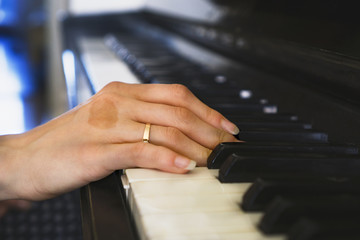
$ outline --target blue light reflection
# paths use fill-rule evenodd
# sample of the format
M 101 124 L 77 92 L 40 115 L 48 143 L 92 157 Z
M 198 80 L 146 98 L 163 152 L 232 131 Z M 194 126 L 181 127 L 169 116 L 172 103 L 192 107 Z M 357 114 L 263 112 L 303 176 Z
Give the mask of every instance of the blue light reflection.
M 73 52 L 70 50 L 65 50 L 62 55 L 63 67 L 66 82 L 67 88 L 68 101 L 69 103 L 70 108 L 71 108 L 75 107 L 77 102 L 76 95 L 76 87 L 75 58 Z
M 23 92 L 21 73 L 16 67 L 13 61 L 14 57 L 9 49 L 9 45 L 7 41 L 0 39 L 0 111 L 1 115 L 0 120 L 0 134 L 7 134 L 20 133 L 25 131 L 24 104 L 22 96 Z
M 15 24 L 17 22 L 17 18 L 16 14 L 20 4 L 18 1 L 8 0 L 0 0 L 0 26 L 3 25 L 5 25 L 6 26 Z

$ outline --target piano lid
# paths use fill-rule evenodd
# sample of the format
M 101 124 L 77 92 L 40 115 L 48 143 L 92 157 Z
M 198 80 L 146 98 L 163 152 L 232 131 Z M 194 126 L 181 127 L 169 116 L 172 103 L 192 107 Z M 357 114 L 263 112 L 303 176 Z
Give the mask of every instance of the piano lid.
M 98 1 L 94 0 L 68 0 L 67 7 L 70 15 L 96 15 L 140 11 L 146 11 L 187 21 L 215 26 L 231 31 L 239 35 L 249 33 L 290 42 L 301 45 L 313 47 L 358 59 L 360 58 L 360 45 L 356 43 L 360 42 L 360 32 L 358 26 L 360 22 L 356 0 L 323 0 L 313 1 L 309 0 L 299 1 L 273 0 L 275 1 L 259 0 L 175 0 L 170 1 L 164 0 L 133 0 L 129 1 L 107 0 Z
M 249 33 L 290 42 L 302 45 L 321 49 L 325 51 L 330 51 L 358 59 L 360 58 L 360 31 L 358 26 L 360 23 L 360 17 L 357 6 L 358 2 L 353 0 L 345 1 L 338 0 L 298 1 L 274 0 L 276 1 L 258 0 L 174 0 L 170 1 L 162 0 L 150 0 L 146 2 L 146 9 L 153 12 L 185 20 L 221 27 L 228 30 L 235 30 L 239 35 Z
M 360 22 L 360 16 L 357 12 L 357 1 L 353 0 L 345 1 L 340 0 L 296 1 L 277 0 L 273 1 L 261 0 L 204 0 L 200 1 L 182 0 L 153 0 L 147 2 L 146 10 L 149 18 L 166 28 L 176 32 L 214 50 L 233 58 L 285 77 L 294 82 L 311 87 L 322 92 L 354 105 L 360 108 L 360 43 L 360 31 L 358 26 Z

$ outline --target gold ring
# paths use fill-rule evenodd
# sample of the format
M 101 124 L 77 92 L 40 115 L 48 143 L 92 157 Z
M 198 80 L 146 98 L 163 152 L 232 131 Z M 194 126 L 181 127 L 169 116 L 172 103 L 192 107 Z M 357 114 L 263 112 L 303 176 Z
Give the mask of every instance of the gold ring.
M 143 137 L 143 142 L 148 143 L 149 143 L 150 137 L 150 131 L 151 125 L 150 123 L 146 123 L 144 132 Z

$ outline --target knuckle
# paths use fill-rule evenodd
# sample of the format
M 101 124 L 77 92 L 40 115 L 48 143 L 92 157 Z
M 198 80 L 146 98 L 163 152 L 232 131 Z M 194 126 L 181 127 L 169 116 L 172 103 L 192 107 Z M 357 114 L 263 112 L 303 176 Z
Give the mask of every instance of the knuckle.
M 158 165 L 166 159 L 167 159 L 166 156 L 167 151 L 165 149 L 167 148 L 160 146 L 156 148 L 157 149 L 153 151 L 152 154 L 150 158 L 151 158 L 151 162 L 156 165 Z
M 212 147 L 215 148 L 215 146 L 222 142 L 225 142 L 228 137 L 228 135 L 225 131 L 219 130 L 218 131 L 218 141 L 219 142 L 215 143 L 216 144 Z
M 185 86 L 180 84 L 172 84 L 171 87 L 171 91 L 175 98 L 181 101 L 186 101 L 190 98 L 189 97 L 191 94 L 190 90 Z
M 220 113 L 213 109 L 209 107 L 207 107 L 205 111 L 206 117 L 208 119 L 210 119 L 216 122 L 216 123 L 220 124 L 220 123 L 222 119 L 222 117 Z
M 133 144 L 130 150 L 133 156 L 132 156 L 134 164 L 137 166 L 141 166 L 142 165 L 141 162 L 147 154 L 146 153 L 146 144 L 144 143 L 136 143 L 138 144 Z
M 121 82 L 113 81 L 107 84 L 103 87 L 102 91 L 106 91 L 113 90 L 119 88 L 122 83 Z
M 105 90 L 107 89 L 103 88 L 100 92 L 95 95 L 95 98 L 96 100 L 109 99 L 114 97 L 114 94 L 111 92 Z
M 181 138 L 182 134 L 181 131 L 176 128 L 170 127 L 166 127 L 165 130 L 165 134 L 167 141 L 172 142 L 178 142 Z
M 95 101 L 107 103 L 113 102 L 111 103 L 118 102 L 122 102 L 122 101 L 124 97 L 115 93 L 116 92 L 107 91 L 103 91 L 95 97 Z
M 204 154 L 203 159 L 208 159 L 208 158 L 210 155 L 212 151 L 211 149 L 205 148 L 204 152 L 203 150 L 203 156 Z
M 177 120 L 182 123 L 189 124 L 193 123 L 194 119 L 194 117 L 193 115 L 188 109 L 180 107 L 174 107 L 174 115 L 175 115 Z
M 166 148 L 162 147 L 163 146 L 152 147 L 150 144 L 146 143 L 139 143 L 134 145 L 132 150 L 133 152 L 133 164 L 137 167 L 153 168 L 155 167 L 156 168 L 162 165 L 161 163 L 168 160 L 169 158 L 166 153 L 167 153 Z
M 212 151 L 212 150 L 205 147 L 200 151 L 198 152 L 200 153 L 199 164 L 201 166 L 205 166 L 208 158 L 210 155 Z

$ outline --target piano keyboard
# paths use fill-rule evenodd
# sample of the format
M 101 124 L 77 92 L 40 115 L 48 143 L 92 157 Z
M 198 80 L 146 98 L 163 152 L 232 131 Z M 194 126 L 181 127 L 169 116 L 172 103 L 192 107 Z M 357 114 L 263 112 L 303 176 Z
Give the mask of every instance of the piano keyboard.
M 279 107 L 247 87 L 251 77 L 240 81 L 233 75 L 228 76 L 186 58 L 171 50 L 171 46 L 164 42 L 158 42 L 151 38 L 129 34 L 123 35 L 109 35 L 104 39 L 82 39 L 79 44 L 83 52 L 82 58 L 86 69 L 92 69 L 95 65 L 98 72 L 88 72 L 94 88 L 97 92 L 108 81 L 126 79 L 131 83 L 143 82 L 148 83 L 180 83 L 185 85 L 200 99 L 223 114 L 242 129 L 238 137 L 247 143 L 222 143 L 214 150 L 209 158 L 207 167 L 198 167 L 188 174 L 182 175 L 171 174 L 147 169 L 127 169 L 121 179 L 139 236 L 141 240 L 220 239 L 287 239 L 291 240 L 338 239 L 356 239 L 360 238 L 359 225 L 355 218 L 359 213 L 360 204 L 354 204 L 359 198 L 359 185 L 360 159 L 357 146 L 334 143 L 330 141 L 327 133 L 315 130 L 310 122 L 304 121 L 294 114 L 281 111 Z M 111 76 L 107 78 L 102 78 L 103 74 Z M 115 68 L 108 68 L 107 63 Z
M 95 38 L 91 39 L 85 38 L 80 38 L 78 44 L 80 47 L 82 64 L 84 64 L 87 74 L 91 80 L 92 86 L 95 91 L 96 92 L 112 81 L 117 81 L 121 78 L 125 82 L 130 84 L 133 83 L 142 83 L 131 71 L 128 66 L 124 62 L 119 60 L 104 44 L 103 38 Z
M 171 240 L 190 239 L 204 240 L 217 239 L 244 239 L 248 240 L 252 239 L 257 240 L 266 239 L 273 240 L 285 238 L 281 236 L 271 237 L 266 237 L 257 230 L 256 226 L 261 214 L 256 213 L 246 214 L 241 210 L 240 205 L 241 200 L 244 193 L 249 187 L 250 183 L 230 183 L 222 184 L 216 179 L 218 171 L 209 169 L 204 167 L 198 167 L 188 174 L 183 175 L 166 173 L 154 170 L 144 169 L 127 169 L 123 178 L 124 185 L 128 190 L 127 194 L 130 208 L 137 226 L 139 230 L 141 239 Z

